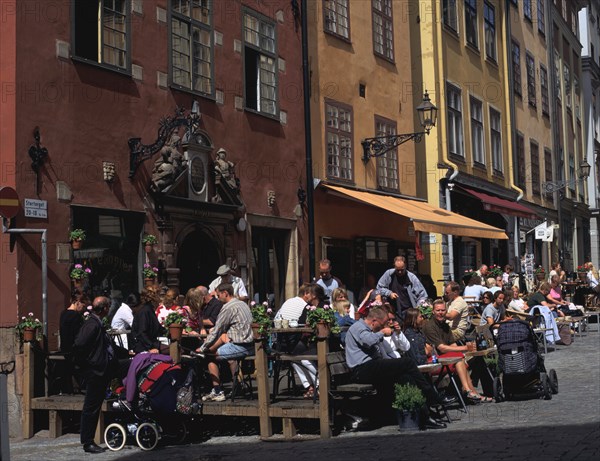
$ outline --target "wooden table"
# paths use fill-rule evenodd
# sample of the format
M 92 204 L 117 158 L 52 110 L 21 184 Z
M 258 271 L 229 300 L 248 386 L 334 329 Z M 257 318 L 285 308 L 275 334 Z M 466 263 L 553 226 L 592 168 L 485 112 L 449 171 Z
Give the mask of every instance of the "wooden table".
M 465 354 L 465 359 L 468 360 L 471 358 L 476 357 L 486 357 L 493 354 L 497 353 L 497 351 L 496 347 L 492 347 L 482 350 L 473 351 L 467 352 Z

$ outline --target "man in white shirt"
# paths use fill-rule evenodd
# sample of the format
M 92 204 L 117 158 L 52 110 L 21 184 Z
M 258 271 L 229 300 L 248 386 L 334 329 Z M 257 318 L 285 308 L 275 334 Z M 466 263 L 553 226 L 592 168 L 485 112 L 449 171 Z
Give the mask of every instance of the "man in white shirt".
M 286 300 L 276 314 L 275 319 L 295 320 L 299 320 L 303 313 L 305 308 L 309 305 L 312 305 L 314 300 L 318 301 L 319 293 L 316 292 L 318 290 L 322 298 L 324 296 L 323 291 L 316 288 L 317 284 L 303 284 L 300 288 L 297 296 Z
M 217 271 L 217 278 L 213 280 L 209 286 L 209 293 L 214 294 L 216 289 L 220 284 L 225 283 L 232 284 L 234 292 L 234 297 L 242 301 L 247 302 L 249 298 L 246 288 L 242 279 L 233 275 L 231 268 L 227 265 L 221 265 Z
M 133 315 L 132 308 L 139 304 L 139 297 L 136 295 L 130 294 L 117 310 L 111 321 L 111 329 L 118 331 L 123 331 L 130 330 L 133 322 Z M 116 343 L 126 349 L 128 348 L 127 334 L 124 333 L 114 337 Z

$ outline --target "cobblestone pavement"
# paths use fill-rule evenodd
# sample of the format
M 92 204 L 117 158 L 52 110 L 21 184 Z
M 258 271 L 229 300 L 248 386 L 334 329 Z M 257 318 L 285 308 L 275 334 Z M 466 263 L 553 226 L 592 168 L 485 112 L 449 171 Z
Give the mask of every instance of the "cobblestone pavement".
M 224 436 L 221 429 L 234 422 L 230 418 L 220 427 L 221 435 L 210 435 L 215 419 L 209 420 L 195 430 L 202 433 L 203 439 L 191 444 L 158 448 L 151 452 L 142 452 L 138 447 L 126 446 L 122 451 L 91 455 L 83 453 L 76 434 L 69 434 L 54 440 L 47 439 L 43 431 L 31 439 L 22 441 L 11 440 L 11 461 L 37 460 L 62 461 L 93 458 L 99 460 L 145 460 L 184 459 L 188 461 L 239 460 L 281 460 L 291 456 L 304 461 L 316 459 L 373 460 L 391 460 L 415 456 L 430 460 L 472 459 L 533 460 L 600 460 L 600 333 L 590 330 L 569 346 L 559 346 L 545 357 L 546 369 L 554 368 L 558 373 L 560 392 L 551 401 L 537 400 L 483 404 L 469 407 L 470 411 L 468 415 L 455 411 L 450 416 L 455 420 L 444 430 L 399 434 L 396 426 L 389 426 L 370 431 L 343 433 L 329 440 L 311 440 L 287 442 L 259 442 L 257 435 L 238 435 L 233 431 Z M 255 425 L 244 420 L 245 428 L 235 427 L 241 434 L 255 433 Z

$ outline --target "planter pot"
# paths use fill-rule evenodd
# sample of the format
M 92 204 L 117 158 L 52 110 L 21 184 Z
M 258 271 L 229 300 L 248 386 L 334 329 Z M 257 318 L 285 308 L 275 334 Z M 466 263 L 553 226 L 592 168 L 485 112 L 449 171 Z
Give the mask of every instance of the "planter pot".
M 182 336 L 183 326 L 184 325 L 178 324 L 172 324 L 168 326 L 169 330 L 169 335 L 172 341 L 180 341 Z
M 72 247 L 74 250 L 78 250 L 80 249 L 82 245 L 82 241 L 80 240 L 73 240 L 72 242 L 71 240 Z
M 579 280 L 584 281 L 588 280 L 587 279 L 587 273 L 583 272 L 579 272 L 577 273 Z
M 26 342 L 31 342 L 35 340 L 36 336 L 36 329 L 34 328 L 25 328 L 23 331 L 23 341 Z
M 145 249 L 145 253 L 149 254 L 150 253 L 153 251 L 153 245 L 151 244 L 145 244 L 144 249 Z
M 330 325 L 325 322 L 321 321 L 316 324 L 316 334 L 317 338 L 325 338 L 329 337 L 330 333 Z
M 409 431 L 419 431 L 419 410 L 408 411 L 395 409 L 395 410 L 399 427 L 399 430 L 404 432 Z
M 544 273 L 536 273 L 536 278 L 538 281 L 542 281 L 546 279 L 546 274 Z
M 251 328 L 252 326 L 253 339 L 257 341 L 262 339 L 262 336 L 259 331 L 260 329 L 260 324 L 254 323 L 252 323 Z
M 154 285 L 155 281 L 155 278 L 146 278 L 145 277 L 144 282 L 145 287 L 149 287 Z
M 71 279 L 72 284 L 74 288 L 76 288 L 80 290 L 83 290 L 83 280 L 81 279 Z

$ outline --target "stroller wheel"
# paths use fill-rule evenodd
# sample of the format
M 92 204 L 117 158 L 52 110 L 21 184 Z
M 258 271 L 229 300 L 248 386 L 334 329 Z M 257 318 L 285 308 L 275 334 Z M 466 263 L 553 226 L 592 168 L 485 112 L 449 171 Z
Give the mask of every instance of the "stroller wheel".
M 125 444 L 126 440 L 126 433 L 125 429 L 121 424 L 117 423 L 111 423 L 106 429 L 104 433 L 104 441 L 108 448 L 112 451 L 117 451 L 123 448 Z
M 559 387 L 557 374 L 555 370 L 554 369 L 550 369 L 548 373 L 548 379 L 550 387 L 552 394 L 558 394 L 559 390 Z
M 540 379 L 542 387 L 543 392 L 543 396 L 545 400 L 551 400 L 552 398 L 552 393 L 549 382 L 548 377 L 546 373 L 541 373 L 540 375 Z
M 497 403 L 502 402 L 504 399 L 502 385 L 502 383 L 499 377 L 495 377 L 493 383 L 493 388 L 494 398 L 496 402 Z
M 153 450 L 157 446 L 159 439 L 159 435 L 157 427 L 154 423 L 146 422 L 141 424 L 138 428 L 136 432 L 136 441 L 138 445 L 142 450 L 147 451 Z

